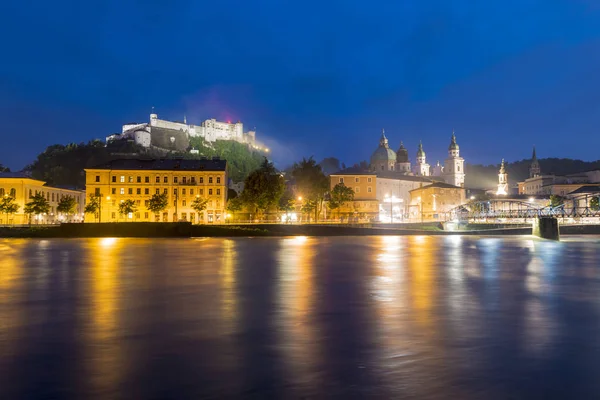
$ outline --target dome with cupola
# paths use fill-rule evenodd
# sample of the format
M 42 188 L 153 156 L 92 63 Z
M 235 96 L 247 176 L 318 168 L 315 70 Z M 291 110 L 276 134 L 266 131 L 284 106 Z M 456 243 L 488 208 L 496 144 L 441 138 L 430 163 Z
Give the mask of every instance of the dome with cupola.
M 409 159 L 408 150 L 404 147 L 403 142 L 400 142 L 400 146 L 396 153 L 397 159 L 396 161 L 399 163 L 408 163 Z
M 396 162 L 396 154 L 389 146 L 387 137 L 385 135 L 384 131 L 383 131 L 380 139 L 379 146 L 371 156 L 371 163 L 373 166 L 377 162 Z

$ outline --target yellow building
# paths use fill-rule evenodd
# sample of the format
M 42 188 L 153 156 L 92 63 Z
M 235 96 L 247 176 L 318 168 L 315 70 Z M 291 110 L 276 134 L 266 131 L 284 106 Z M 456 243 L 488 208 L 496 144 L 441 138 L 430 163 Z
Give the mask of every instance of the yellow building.
M 196 160 L 172 159 L 119 159 L 106 164 L 86 169 L 86 190 L 89 196 L 93 195 L 100 197 L 100 208 L 99 215 L 86 215 L 86 222 L 105 222 L 134 221 L 151 222 L 156 221 L 156 215 L 147 209 L 149 199 L 155 194 L 168 193 L 168 206 L 157 219 L 164 222 L 188 221 L 195 223 L 224 223 L 227 194 L 227 184 L 226 161 L 217 158 Z M 118 208 L 121 201 L 133 199 L 137 206 L 136 212 L 130 215 L 120 215 Z M 198 197 L 208 199 L 207 208 L 199 214 L 191 206 L 193 201 Z
M 421 188 L 414 189 L 410 191 L 411 200 L 409 210 L 410 217 L 413 219 L 432 220 L 443 218 L 443 214 L 465 203 L 466 201 L 466 192 L 464 188 L 441 182 L 436 182 Z
M 376 173 L 355 168 L 349 168 L 330 175 L 330 188 L 333 189 L 337 184 L 342 183 L 354 191 L 354 201 L 345 203 L 338 209 L 334 211 L 330 217 L 337 218 L 338 215 L 350 216 L 361 219 L 369 219 L 378 218 L 379 212 L 379 202 L 377 198 L 377 177 Z
M 64 222 L 80 222 L 83 217 L 85 202 L 85 192 L 77 190 L 72 190 L 46 186 L 44 181 L 34 179 L 23 173 L 17 172 L 0 173 L 0 198 L 9 196 L 15 199 L 15 203 L 19 206 L 17 213 L 8 215 L 4 214 L 0 216 L 0 225 L 11 224 L 26 224 L 30 222 L 29 217 L 24 212 L 25 204 L 31 201 L 30 198 L 36 194 L 41 193 L 49 201 L 50 209 L 48 214 L 36 216 L 32 216 L 32 223 L 49 224 Z M 63 215 L 57 212 L 56 209 L 61 199 L 67 195 L 75 198 L 77 204 L 74 213 L 70 215 Z

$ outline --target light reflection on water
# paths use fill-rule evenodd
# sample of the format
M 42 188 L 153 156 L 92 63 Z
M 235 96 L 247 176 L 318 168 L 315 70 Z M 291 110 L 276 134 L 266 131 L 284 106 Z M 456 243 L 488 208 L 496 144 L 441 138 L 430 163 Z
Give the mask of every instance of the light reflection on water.
M 316 238 L 172 239 L 0 240 L 0 398 L 95 398 L 306 397 L 421 398 L 594 397 L 600 388 L 600 307 L 600 247 L 598 237 L 568 237 L 560 243 L 533 239 L 488 237 L 383 236 L 374 237 Z

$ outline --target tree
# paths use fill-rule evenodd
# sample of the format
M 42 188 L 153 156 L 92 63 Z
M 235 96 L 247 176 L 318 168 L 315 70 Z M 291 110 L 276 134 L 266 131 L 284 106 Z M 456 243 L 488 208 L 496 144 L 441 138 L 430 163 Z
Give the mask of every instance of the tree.
M 314 207 L 314 212 L 315 220 L 318 220 L 322 207 L 324 197 L 329 188 L 329 179 L 326 177 L 321 168 L 311 156 L 309 159 L 304 158 L 300 163 L 295 163 L 292 169 L 292 177 L 294 178 L 298 193 L 302 196 L 306 203 L 311 203 Z
M 550 198 L 550 206 L 553 207 L 557 207 L 563 204 L 564 200 L 561 196 L 557 195 L 551 195 Z
M 338 183 L 333 188 L 330 193 L 329 207 L 332 211 L 340 208 L 344 203 L 349 202 L 354 200 L 354 192 L 351 188 L 344 185 L 344 183 Z M 339 218 L 339 212 L 338 215 Z
M 61 213 L 66 214 L 68 219 L 70 214 L 73 214 L 77 205 L 76 200 L 73 196 L 67 195 L 60 200 L 59 203 L 56 208 L 57 212 Z
M 232 197 L 234 198 L 229 198 L 227 204 L 227 210 L 233 214 L 233 215 L 235 219 L 235 213 L 241 211 L 243 207 L 243 205 L 242 201 L 240 197 Z
M 286 190 L 280 198 L 279 201 L 278 205 L 278 209 L 288 215 L 288 221 L 289 219 L 289 212 L 294 210 L 295 208 L 296 200 L 293 194 L 290 190 Z
M 84 213 L 98 215 L 98 219 L 99 217 L 100 203 L 101 196 L 93 194 L 90 194 L 88 203 L 85 205 L 84 209 Z
M 262 213 L 267 211 L 268 209 L 276 206 L 285 189 L 285 184 L 282 176 L 269 161 L 265 158 L 261 166 L 258 170 L 252 172 L 246 179 L 244 183 L 244 189 L 240 196 L 244 205 L 256 213 Z
M 159 194 L 155 194 L 149 199 L 147 209 L 155 214 L 155 219 L 158 223 L 159 219 L 159 214 L 167 208 L 168 204 L 168 195 L 165 193 L 161 193 Z
M 202 197 L 198 196 L 197 196 L 193 202 L 191 204 L 191 208 L 195 210 L 198 214 L 200 217 L 200 215 L 207 207 L 208 200 Z
M 24 210 L 25 214 L 29 215 L 29 222 L 31 225 L 31 215 L 39 215 L 48 213 L 50 210 L 50 206 L 48 201 L 41 192 L 35 194 L 31 199 L 31 201 L 25 204 Z
M 10 168 L 6 167 L 1 164 L 0 165 L 0 172 L 10 172 Z
M 134 200 L 130 199 L 128 199 L 120 202 L 118 207 L 118 211 L 120 215 L 127 215 L 135 213 L 137 210 L 137 206 Z
M 20 207 L 19 205 L 15 203 L 15 199 L 13 197 L 9 196 L 4 196 L 0 201 L 0 213 L 6 214 L 7 218 L 7 223 L 10 216 L 8 215 L 13 214 L 17 213 Z
M 318 164 L 321 166 L 322 170 L 325 175 L 329 175 L 337 172 L 341 169 L 340 166 L 340 160 L 334 157 L 328 157 L 324 159 Z
M 596 196 L 595 196 L 590 199 L 590 208 L 592 211 L 596 211 L 600 210 L 600 197 Z

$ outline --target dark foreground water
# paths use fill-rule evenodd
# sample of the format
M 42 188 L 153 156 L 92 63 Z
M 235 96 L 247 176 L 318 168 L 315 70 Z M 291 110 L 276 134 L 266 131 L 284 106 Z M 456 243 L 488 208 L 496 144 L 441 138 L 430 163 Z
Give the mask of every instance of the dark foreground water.
M 598 398 L 600 394 L 600 242 L 598 237 L 570 237 L 559 243 L 521 238 L 429 237 L 384 237 L 141 240 L 137 239 L 41 240 L 0 240 L 0 399 L 140 399 L 259 398 L 413 398 L 417 399 Z

